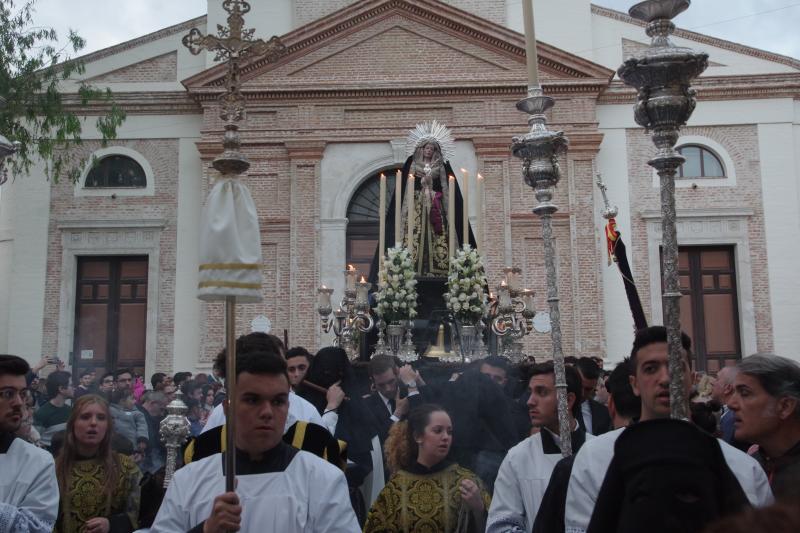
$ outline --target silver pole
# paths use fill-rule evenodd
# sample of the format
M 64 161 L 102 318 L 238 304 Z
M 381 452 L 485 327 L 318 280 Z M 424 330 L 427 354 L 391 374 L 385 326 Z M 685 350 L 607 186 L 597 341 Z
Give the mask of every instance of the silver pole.
M 517 108 L 531 115 L 529 119 L 531 130 L 527 135 L 513 138 L 512 151 L 513 155 L 523 160 L 523 176 L 527 184 L 533 188 L 538 202 L 532 211 L 541 218 L 544 249 L 548 299 L 551 323 L 552 356 L 554 364 L 558 409 L 561 454 L 566 457 L 572 454 L 570 421 L 567 397 L 567 389 L 560 323 L 560 315 L 553 231 L 552 226 L 552 216 L 559 208 L 552 203 L 553 189 L 560 179 L 561 175 L 558 161 L 566 152 L 568 141 L 562 132 L 553 132 L 547 128 L 545 112 L 554 106 L 554 99 L 544 95 L 540 85 L 529 89 L 529 96 L 517 103 Z
M 681 295 L 677 268 L 678 258 L 674 178 L 677 170 L 686 160 L 675 150 L 681 126 L 685 125 L 696 105 L 695 93 L 689 84 L 707 68 L 709 55 L 674 45 L 669 38 L 676 28 L 670 20 L 690 7 L 690 0 L 648 0 L 634 5 L 629 12 L 632 17 L 647 22 L 646 32 L 652 39 L 651 46 L 639 56 L 628 59 L 618 70 L 618 75 L 625 83 L 638 89 L 637 101 L 634 107 L 634 116 L 637 123 L 648 130 L 657 149 L 656 156 L 647 163 L 655 168 L 660 178 L 662 223 L 662 262 L 664 321 L 667 331 L 669 358 L 671 418 L 689 419 L 687 398 L 684 391 L 683 352 L 681 343 L 680 306 Z

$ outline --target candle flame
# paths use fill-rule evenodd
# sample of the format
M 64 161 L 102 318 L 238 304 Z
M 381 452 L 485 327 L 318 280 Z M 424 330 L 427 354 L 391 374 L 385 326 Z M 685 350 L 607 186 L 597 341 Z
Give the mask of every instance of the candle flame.
M 501 286 L 507 286 L 506 280 L 504 279 L 505 280 L 501 280 Z
M 353 265 L 349 264 L 348 263 L 347 269 L 350 271 L 354 271 L 355 269 Z
M 449 180 L 455 180 L 455 176 L 451 174 L 451 175 L 448 176 Z
M 362 274 L 360 281 L 360 283 L 365 283 L 366 281 L 364 276 Z
M 414 178 L 415 180 L 415 177 L 413 173 L 409 173 L 409 179 L 413 180 Z
M 469 172 L 464 168 L 462 168 L 460 169 L 463 174 L 467 174 Z
M 323 285 L 322 283 L 321 288 L 323 290 L 325 290 L 327 288 L 324 283 Z
M 384 173 L 381 173 L 380 176 L 381 179 L 385 179 L 386 177 Z
M 483 180 L 483 176 L 479 173 L 477 175 L 477 179 L 479 180 Z

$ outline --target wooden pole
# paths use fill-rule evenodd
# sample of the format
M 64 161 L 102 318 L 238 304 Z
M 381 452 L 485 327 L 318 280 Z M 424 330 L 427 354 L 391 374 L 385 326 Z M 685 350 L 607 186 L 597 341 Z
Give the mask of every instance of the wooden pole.
M 226 417 L 226 441 L 225 468 L 226 492 L 235 492 L 235 455 L 236 413 L 237 409 L 236 390 L 236 347 L 235 324 L 235 297 L 227 296 L 225 302 L 226 328 L 226 387 L 228 406 L 228 411 Z

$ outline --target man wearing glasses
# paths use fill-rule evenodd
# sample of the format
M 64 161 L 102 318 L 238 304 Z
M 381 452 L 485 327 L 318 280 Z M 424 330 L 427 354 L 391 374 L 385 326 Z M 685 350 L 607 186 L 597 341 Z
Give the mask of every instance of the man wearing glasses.
M 0 470 L 3 474 L 0 478 L 0 532 L 37 533 L 51 532 L 55 524 L 59 503 L 59 495 L 53 460 L 50 454 L 14 436 L 21 424 L 23 407 L 27 393 L 25 376 L 29 369 L 28 363 L 23 359 L 10 355 L 0 355 Z

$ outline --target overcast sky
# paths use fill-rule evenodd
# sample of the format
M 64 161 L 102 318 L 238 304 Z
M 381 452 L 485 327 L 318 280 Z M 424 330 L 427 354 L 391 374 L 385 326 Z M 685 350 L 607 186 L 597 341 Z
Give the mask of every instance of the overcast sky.
M 62 35 L 70 28 L 75 29 L 87 42 L 86 53 L 110 46 L 204 14 L 208 0 L 38 0 L 35 22 L 40 25 L 52 26 Z M 800 24 L 800 0 L 695 0 L 688 11 L 676 18 L 676 24 L 680 27 L 800 59 L 800 37 L 797 29 Z M 597 4 L 625 12 L 636 0 L 593 0 Z

